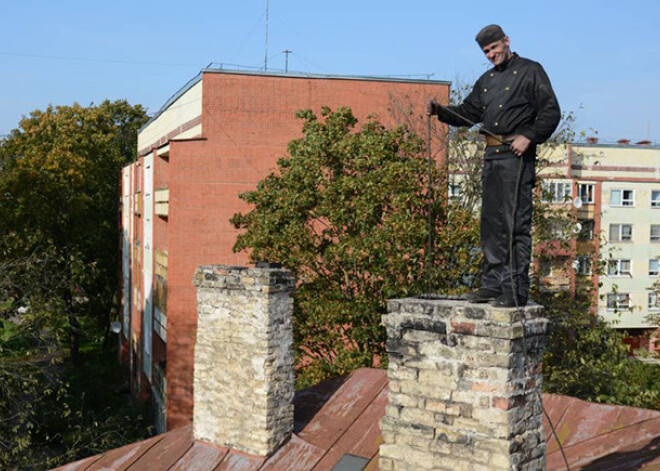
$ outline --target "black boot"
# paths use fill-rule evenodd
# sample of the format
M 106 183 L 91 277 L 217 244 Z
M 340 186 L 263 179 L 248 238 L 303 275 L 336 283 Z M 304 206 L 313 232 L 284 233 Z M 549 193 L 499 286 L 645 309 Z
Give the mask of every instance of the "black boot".
M 503 294 L 500 292 L 484 288 L 482 288 L 474 292 L 469 293 L 465 295 L 465 299 L 471 303 L 485 303 L 494 300 Z

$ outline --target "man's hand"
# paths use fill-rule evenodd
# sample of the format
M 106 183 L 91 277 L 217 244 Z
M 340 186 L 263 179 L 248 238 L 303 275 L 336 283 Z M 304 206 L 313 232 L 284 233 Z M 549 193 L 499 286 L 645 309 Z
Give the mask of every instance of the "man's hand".
M 510 147 L 513 152 L 516 156 L 521 157 L 528 149 L 531 142 L 528 138 L 522 135 L 515 135 L 510 143 Z
M 441 107 L 441 105 L 434 100 L 430 100 L 427 102 L 426 109 L 426 115 L 429 116 L 436 115 Z

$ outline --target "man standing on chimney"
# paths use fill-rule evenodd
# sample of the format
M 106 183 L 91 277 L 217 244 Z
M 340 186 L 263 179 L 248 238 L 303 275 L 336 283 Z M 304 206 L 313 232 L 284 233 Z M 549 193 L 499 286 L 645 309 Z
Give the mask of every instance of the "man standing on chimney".
M 511 52 L 509 38 L 498 25 L 489 25 L 480 30 L 476 37 L 477 43 L 493 66 L 476 81 L 471 92 L 459 106 L 443 106 L 433 100 L 427 104 L 427 114 L 437 116 L 440 121 L 455 126 L 470 126 L 474 123 L 481 123 L 486 142 L 482 179 L 481 243 L 484 257 L 481 289 L 466 295 L 469 301 L 475 303 L 489 302 L 495 306 L 504 307 L 524 306 L 527 302 L 529 287 L 529 268 L 531 256 L 532 193 L 535 181 L 536 146 L 548 140 L 560 122 L 560 109 L 548 77 L 540 64 Z M 510 269 L 510 263 L 513 268 L 513 284 Z

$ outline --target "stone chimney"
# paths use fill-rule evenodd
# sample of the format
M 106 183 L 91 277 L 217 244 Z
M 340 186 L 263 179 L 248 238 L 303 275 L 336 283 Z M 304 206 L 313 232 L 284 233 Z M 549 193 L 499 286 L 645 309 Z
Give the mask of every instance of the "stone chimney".
M 548 320 L 542 318 L 543 308 L 537 305 L 527 306 L 520 311 L 439 298 L 435 299 L 410 298 L 388 301 L 388 313 L 382 317 L 387 330 L 389 401 L 381 426 L 384 441 L 380 448 L 380 471 L 436 469 L 482 471 L 505 470 L 545 470 L 545 440 L 540 399 L 542 354 Z
M 294 363 L 292 348 L 292 296 L 295 280 L 287 270 L 272 268 L 250 268 L 217 265 L 199 267 L 193 277 L 197 289 L 198 321 L 194 360 L 194 417 L 193 426 L 195 438 L 252 454 L 264 456 L 271 454 L 291 435 L 293 427 Z

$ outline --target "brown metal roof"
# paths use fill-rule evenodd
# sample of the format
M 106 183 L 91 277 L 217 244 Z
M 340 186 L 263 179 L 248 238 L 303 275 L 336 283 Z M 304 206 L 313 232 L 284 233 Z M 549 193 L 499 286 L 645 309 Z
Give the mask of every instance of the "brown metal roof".
M 379 422 L 384 413 L 387 397 L 386 371 L 364 368 L 355 371 L 347 377 L 336 379 L 297 393 L 295 400 L 295 424 L 293 437 L 274 454 L 267 458 L 252 456 L 194 439 L 191 425 L 164 434 L 61 467 L 57 471 L 125 470 L 248 471 L 267 470 L 290 471 L 311 471 L 330 470 L 347 454 L 370 459 L 363 471 L 378 471 L 378 449 L 381 442 Z M 562 441 L 572 469 L 626 471 L 642 469 L 646 471 L 660 470 L 660 412 L 635 408 L 588 403 L 571 397 L 547 394 L 543 396 L 545 406 Z M 546 424 L 548 432 L 547 470 L 564 470 L 562 456 Z

